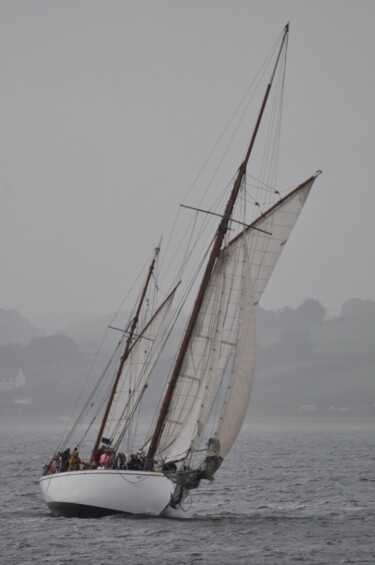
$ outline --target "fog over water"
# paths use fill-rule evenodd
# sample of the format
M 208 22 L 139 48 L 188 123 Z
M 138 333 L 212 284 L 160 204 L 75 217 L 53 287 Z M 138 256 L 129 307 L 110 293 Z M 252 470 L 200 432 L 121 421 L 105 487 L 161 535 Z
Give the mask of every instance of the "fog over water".
M 1 124 L 0 231 L 0 308 L 14 308 L 40 326 L 62 325 L 107 314 L 115 309 L 163 231 L 167 232 L 196 174 L 286 22 L 291 21 L 278 183 L 281 189 L 293 187 L 321 168 L 324 173 L 315 184 L 303 214 L 265 293 L 262 306 L 266 308 L 296 307 L 306 298 L 318 299 L 332 314 L 338 314 L 343 303 L 352 297 L 375 300 L 372 243 L 375 239 L 373 215 L 375 195 L 371 184 L 374 131 L 375 78 L 373 71 L 375 4 L 371 1 L 253 0 L 147 1 L 139 3 L 127 1 L 68 0 L 64 2 L 24 1 L 0 3 Z M 234 145 L 231 175 L 237 169 L 250 133 L 246 130 Z M 189 204 L 198 204 L 200 186 L 189 195 Z
M 373 342 L 375 323 L 375 270 L 373 258 L 375 193 L 372 186 L 375 127 L 375 75 L 373 71 L 375 3 L 371 0 L 157 0 L 67 0 L 58 3 L 45 0 L 3 0 L 0 4 L 0 122 L 0 423 L 1 479 L 0 554 L 6 565 L 130 564 L 285 565 L 302 562 L 309 565 L 374 564 L 374 486 L 375 356 Z M 249 415 L 235 445 L 213 481 L 192 494 L 178 520 L 112 516 L 98 520 L 52 518 L 42 498 L 38 483 L 43 464 L 50 459 L 92 366 L 103 332 L 162 234 L 167 241 L 180 203 L 199 206 L 203 186 L 192 182 L 287 21 L 290 31 L 277 187 L 285 192 L 322 169 L 257 311 L 257 368 Z M 237 171 L 252 129 L 245 124 L 228 155 L 231 161 L 218 190 Z M 100 373 L 117 338 L 113 333 L 97 359 Z M 166 377 L 173 353 L 167 348 L 156 375 Z M 219 187 L 214 185 L 209 197 L 214 200 Z

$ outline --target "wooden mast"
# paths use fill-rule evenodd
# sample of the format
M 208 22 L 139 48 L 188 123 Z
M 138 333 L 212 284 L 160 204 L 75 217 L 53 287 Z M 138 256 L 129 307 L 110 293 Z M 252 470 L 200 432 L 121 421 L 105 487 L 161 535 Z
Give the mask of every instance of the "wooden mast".
M 125 363 L 132 348 L 132 341 L 136 327 L 137 327 L 139 316 L 146 294 L 149 283 L 153 273 L 155 264 L 160 248 L 161 247 L 156 247 L 154 253 L 154 254 L 139 301 L 134 318 L 131 323 L 126 342 L 124 352 L 121 358 L 120 362 L 106 408 L 94 446 L 93 453 L 97 450 L 102 438 L 103 433 L 108 417 L 122 372 Z
M 289 23 L 284 27 L 284 33 L 273 71 L 265 93 L 258 117 L 245 157 L 240 167 L 215 237 L 211 251 L 192 312 L 187 326 L 165 395 L 154 430 L 147 455 L 151 459 L 155 455 L 169 408 L 176 383 L 186 355 L 196 322 L 201 309 L 208 284 L 218 255 L 221 249 L 225 235 L 228 230 L 230 220 L 236 200 L 238 196 L 242 181 L 246 173 L 247 166 L 259 128 L 267 102 L 275 74 L 283 48 L 289 29 Z

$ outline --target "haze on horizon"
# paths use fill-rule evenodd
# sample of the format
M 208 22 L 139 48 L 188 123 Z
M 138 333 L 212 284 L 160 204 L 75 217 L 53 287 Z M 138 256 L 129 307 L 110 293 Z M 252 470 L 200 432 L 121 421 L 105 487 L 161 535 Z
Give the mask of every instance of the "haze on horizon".
M 132 2 L 85 0 L 53 3 L 43 0 L 0 3 L 1 85 L 0 263 L 2 267 L 0 308 L 15 308 L 25 317 L 36 320 L 62 314 L 75 319 L 98 316 L 116 310 L 165 226 L 172 220 L 196 174 L 238 102 L 287 21 L 291 25 L 281 143 L 280 184 L 285 188 L 299 184 L 318 169 L 322 170 L 260 304 L 267 309 L 298 306 L 307 298 L 317 299 L 331 313 L 339 312 L 342 304 L 353 297 L 375 300 L 374 267 L 372 244 L 375 239 L 374 204 L 371 169 L 375 129 L 375 76 L 373 69 L 375 4 L 371 1 L 329 0 L 325 2 L 289 0 L 235 0 Z M 243 140 L 239 140 L 234 172 L 244 151 Z

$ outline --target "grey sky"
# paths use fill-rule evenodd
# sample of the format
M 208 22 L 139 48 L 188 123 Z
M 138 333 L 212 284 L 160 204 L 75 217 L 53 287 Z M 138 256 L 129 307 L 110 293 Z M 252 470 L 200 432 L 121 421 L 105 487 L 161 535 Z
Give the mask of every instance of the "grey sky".
M 196 173 L 236 105 L 287 21 L 291 24 L 280 163 L 282 180 L 291 188 L 321 168 L 324 173 L 318 180 L 260 304 L 266 308 L 295 307 L 308 297 L 320 300 L 331 312 L 338 313 L 343 302 L 352 296 L 375 299 L 373 244 L 375 238 L 373 173 L 375 120 L 374 32 L 375 4 L 372 0 L 211 0 L 105 1 L 91 0 L 39 1 L 1 1 L 0 6 L 0 118 L 1 122 L 0 219 L 1 238 L 0 249 L 0 307 L 18 309 L 23 315 L 36 319 L 59 314 L 80 317 L 101 315 L 116 309 L 134 277 L 158 239 L 169 216 L 173 216 Z M 245 147 L 239 145 L 237 168 Z

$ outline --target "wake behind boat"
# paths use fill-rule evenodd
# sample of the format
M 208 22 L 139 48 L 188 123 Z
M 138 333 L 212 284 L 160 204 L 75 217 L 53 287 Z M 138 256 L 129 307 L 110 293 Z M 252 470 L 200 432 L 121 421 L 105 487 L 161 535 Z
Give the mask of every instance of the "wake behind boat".
M 264 208 L 258 197 L 251 200 L 259 214 L 251 222 L 248 217 L 249 197 L 246 185 L 248 163 L 264 117 L 274 81 L 279 77 L 283 85 L 285 60 L 289 29 L 286 25 L 275 53 L 275 60 L 245 156 L 236 174 L 223 211 L 194 209 L 209 224 L 213 216 L 220 216 L 219 225 L 213 232 L 208 249 L 204 250 L 205 264 L 200 259 L 198 268 L 185 286 L 177 279 L 186 272 L 187 259 L 193 256 L 194 241 L 199 241 L 204 231 L 201 226 L 196 236 L 189 235 L 182 267 L 169 291 L 160 303 L 152 294 L 160 290 L 156 278 L 160 247 L 156 248 L 131 317 L 112 358 L 107 365 L 72 429 L 62 441 L 39 481 L 45 501 L 54 514 L 66 516 L 97 516 L 116 513 L 159 515 L 167 510 L 181 507 L 188 492 L 199 487 L 202 481 L 211 481 L 230 450 L 242 426 L 248 408 L 255 368 L 255 309 L 319 172 L 283 196 L 280 191 L 259 180 L 259 186 L 266 195 L 266 203 L 271 196 L 277 200 Z M 195 299 L 162 396 L 143 436 L 138 432 L 137 421 L 150 415 L 148 411 L 143 412 L 162 354 L 169 345 L 184 304 L 188 303 L 189 291 L 195 291 Z M 101 419 L 91 446 L 88 439 L 100 413 Z M 178 308 L 171 307 L 178 293 L 183 294 Z M 71 454 L 65 450 L 74 439 L 77 449 Z M 87 449 L 88 456 L 82 461 L 78 452 Z M 89 424 L 83 428 L 84 414 Z M 195 285 L 199 273 L 201 283 Z

